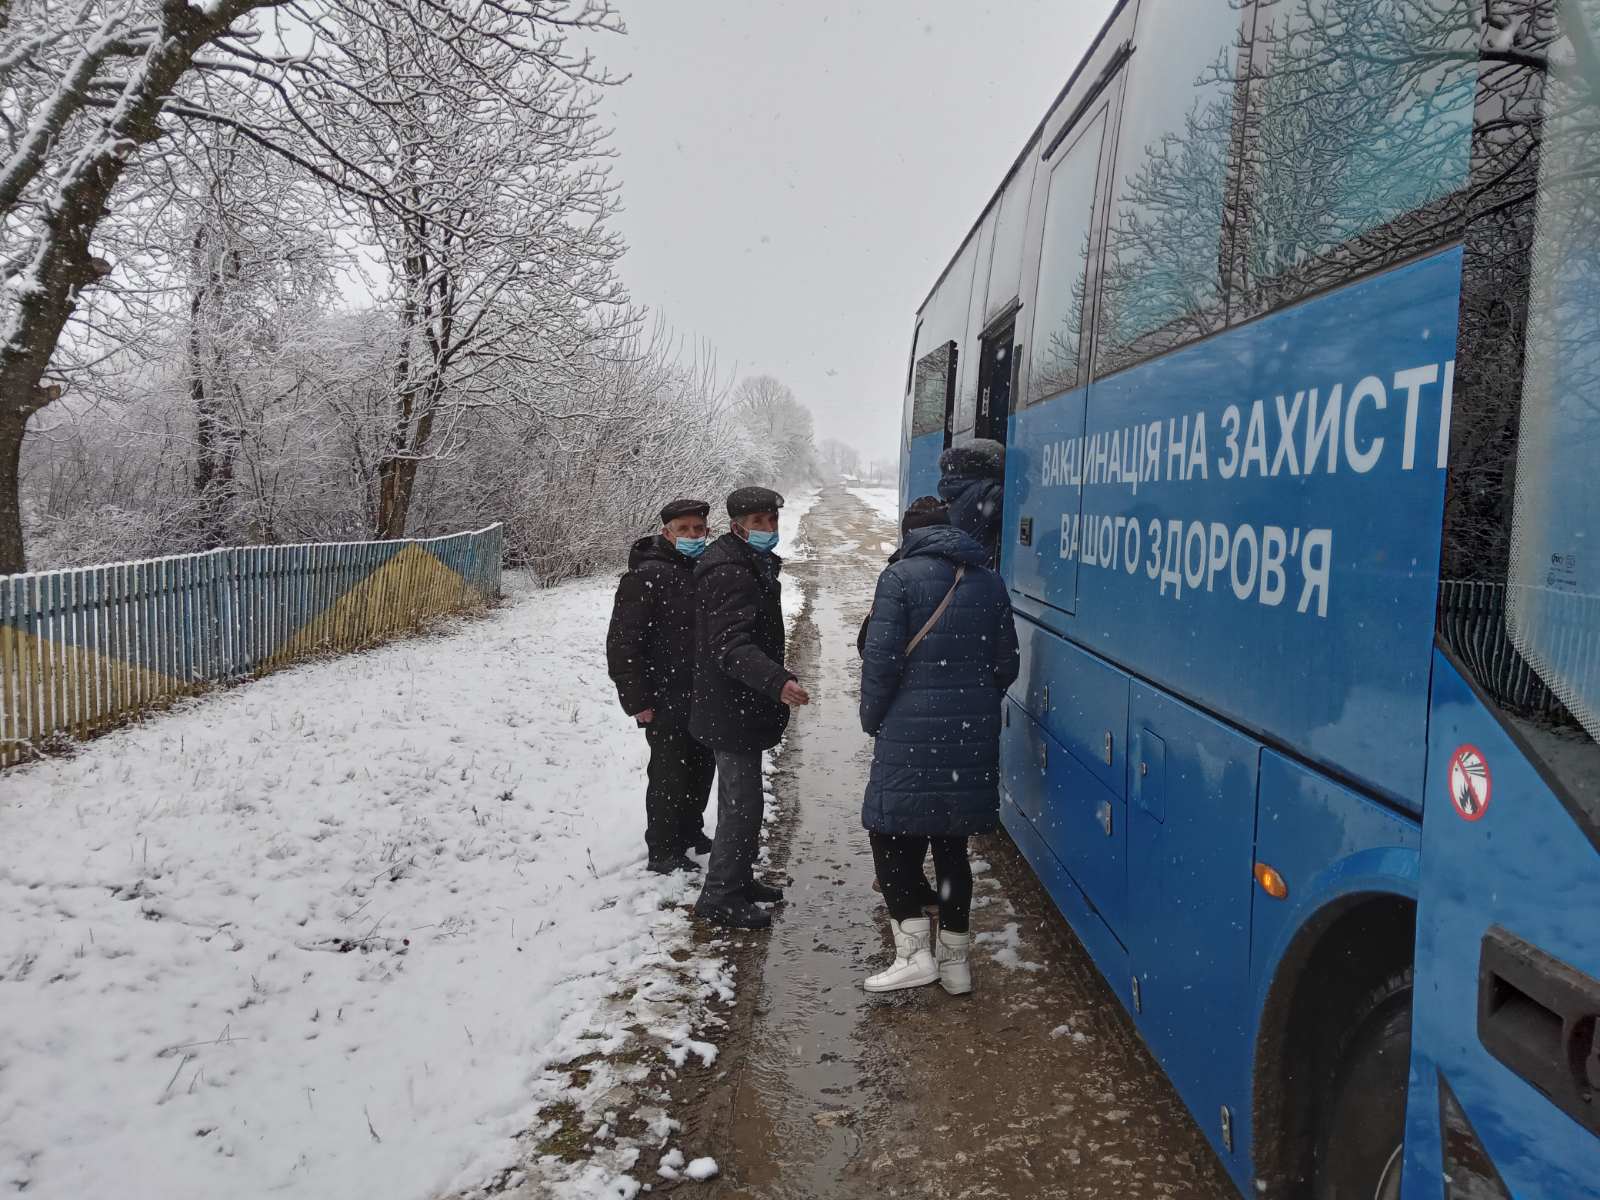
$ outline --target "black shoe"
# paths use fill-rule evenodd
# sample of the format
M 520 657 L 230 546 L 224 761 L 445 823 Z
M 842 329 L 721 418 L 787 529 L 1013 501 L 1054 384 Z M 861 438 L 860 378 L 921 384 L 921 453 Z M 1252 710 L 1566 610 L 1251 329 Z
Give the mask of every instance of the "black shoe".
M 701 865 L 683 854 L 668 857 L 648 860 L 647 870 L 659 874 L 668 874 L 679 871 L 697 871 L 701 869 Z
M 767 903 L 776 904 L 784 902 L 785 897 L 782 889 L 753 879 L 743 890 L 744 899 L 752 903 Z
M 696 854 L 709 855 L 713 847 L 713 839 L 702 831 L 691 837 L 690 847 Z
M 695 905 L 694 916 L 720 927 L 753 930 L 765 929 L 771 925 L 771 917 L 766 911 L 746 901 L 736 898 L 722 903 L 708 904 L 702 901 Z

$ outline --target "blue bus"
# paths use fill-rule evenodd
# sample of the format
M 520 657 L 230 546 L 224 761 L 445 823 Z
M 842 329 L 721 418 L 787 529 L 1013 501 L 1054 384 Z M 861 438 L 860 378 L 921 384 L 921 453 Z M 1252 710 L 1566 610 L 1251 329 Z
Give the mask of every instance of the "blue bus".
M 1600 1196 L 1600 319 L 1600 0 L 1124 0 L 1056 99 L 918 312 L 904 399 L 903 500 L 935 492 L 941 451 L 975 436 L 1007 443 L 1001 560 L 1017 616 L 1024 668 L 1004 704 L 1002 820 L 1178 1090 L 1242 1195 L 1347 1200 Z

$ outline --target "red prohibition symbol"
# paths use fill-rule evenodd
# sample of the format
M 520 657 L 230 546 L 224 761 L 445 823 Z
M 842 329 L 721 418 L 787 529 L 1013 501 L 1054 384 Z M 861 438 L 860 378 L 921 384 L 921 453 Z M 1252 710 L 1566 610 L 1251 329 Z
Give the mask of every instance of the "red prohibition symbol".
M 1451 800 L 1459 816 L 1467 821 L 1478 821 L 1484 814 L 1490 801 L 1492 786 L 1491 774 L 1485 757 L 1474 745 L 1464 744 L 1455 751 L 1450 760 L 1448 778 Z

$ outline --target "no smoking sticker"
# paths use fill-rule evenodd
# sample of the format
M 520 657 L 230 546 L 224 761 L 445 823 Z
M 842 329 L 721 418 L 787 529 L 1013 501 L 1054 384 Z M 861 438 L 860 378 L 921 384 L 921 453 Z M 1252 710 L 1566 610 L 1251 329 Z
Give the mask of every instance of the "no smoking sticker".
M 1460 746 L 1452 755 L 1449 766 L 1449 788 L 1452 802 L 1459 815 L 1469 821 L 1476 821 L 1482 817 L 1488 806 L 1491 795 L 1491 775 L 1485 758 L 1476 747 L 1469 744 Z

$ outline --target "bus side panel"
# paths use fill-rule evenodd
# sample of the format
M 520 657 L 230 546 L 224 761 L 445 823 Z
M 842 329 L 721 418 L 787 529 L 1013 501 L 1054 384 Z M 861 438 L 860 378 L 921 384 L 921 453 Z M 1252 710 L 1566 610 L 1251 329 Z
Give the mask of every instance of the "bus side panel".
M 1112 931 L 1122 937 L 1127 899 L 1124 731 L 1126 727 L 1129 681 L 1126 675 L 1022 616 L 1016 620 L 1021 668 L 1010 697 L 1041 727 L 1041 740 L 1034 754 L 1046 770 L 1043 786 L 1023 804 L 1040 837 L 1069 872 Z
M 902 513 L 911 501 L 924 496 L 936 496 L 940 476 L 939 459 L 944 449 L 944 441 L 942 432 L 934 432 L 912 440 L 909 447 L 908 460 L 902 475 Z
M 1436 652 L 1417 943 L 1412 1072 L 1406 1140 L 1405 1200 L 1440 1200 L 1439 1175 L 1465 1177 L 1451 1194 L 1495 1196 L 1493 1175 L 1512 1197 L 1600 1198 L 1600 1134 L 1567 1114 L 1486 1047 L 1480 1022 L 1480 985 L 1507 965 L 1492 958 L 1493 928 L 1510 934 L 1534 952 L 1518 966 L 1557 964 L 1554 975 L 1538 969 L 1515 980 L 1516 993 L 1494 985 L 1494 1023 L 1540 1059 L 1555 1086 L 1590 1094 L 1585 1107 L 1600 1107 L 1600 1036 L 1591 1023 L 1600 1012 L 1600 853 L 1509 735 L 1444 655 Z M 1450 790 L 1453 758 L 1468 747 L 1485 767 L 1486 802 L 1469 817 L 1456 808 Z M 1543 982 L 1564 974 L 1589 976 L 1588 998 L 1577 1005 L 1591 1014 L 1588 1027 L 1563 1028 L 1563 1014 L 1543 1006 L 1560 1001 L 1539 993 Z M 1458 1107 L 1450 1138 L 1441 1138 L 1442 1081 Z M 1488 1191 L 1467 1190 L 1479 1180 Z M 1588 1116 L 1600 1129 L 1600 1112 Z
M 1021 670 L 1010 692 L 1105 789 L 1120 800 L 1125 795 L 1128 675 L 1085 650 L 1024 617 L 1017 621 Z
M 1251 934 L 1252 1045 L 1260 1047 L 1260 1019 L 1289 947 L 1329 906 L 1351 896 L 1385 894 L 1416 900 L 1419 870 L 1420 828 L 1415 822 L 1269 749 L 1261 757 L 1255 860 L 1275 868 L 1288 884 L 1288 896 L 1276 900 L 1258 888 L 1253 891 Z M 1254 1146 L 1253 1103 L 1242 1116 L 1243 1135 Z M 1275 1069 L 1276 1064 L 1255 1061 L 1254 1071 Z M 1285 1052 L 1296 1056 L 1300 1048 L 1289 1046 Z
M 1050 607 L 1017 606 L 1122 667 L 1356 779 L 1419 812 L 1444 479 L 1439 460 L 1446 380 L 1452 379 L 1461 254 L 1453 249 L 1333 291 L 1101 380 L 1088 389 L 1084 434 L 1078 439 L 1068 395 L 1019 413 L 1009 461 L 1006 524 L 1012 587 Z M 1016 545 L 1024 522 L 1032 523 L 1032 548 Z
M 1289 885 L 1289 895 L 1277 901 L 1258 890 L 1253 894 L 1252 975 L 1257 996 L 1263 1001 L 1279 961 L 1294 936 L 1317 911 L 1338 897 L 1367 892 L 1389 893 L 1416 900 L 1420 830 L 1414 822 L 1272 750 L 1264 750 L 1261 758 L 1260 795 L 1255 858 L 1276 869 Z
M 1222 1110 L 1230 1127 L 1249 1109 L 1249 932 L 1259 744 L 1188 705 L 1137 682 L 1131 688 L 1127 722 L 1141 749 L 1132 767 L 1142 784 L 1128 811 L 1127 866 L 1129 889 L 1127 941 L 1141 997 L 1136 1018 L 1143 1034 L 1241 1190 L 1249 1191 L 1253 1177 L 1246 1146 L 1224 1144 Z
M 1039 748 L 1049 744 L 1048 736 L 1013 702 L 1008 702 L 1009 722 L 1004 759 L 1001 822 L 1103 976 L 1113 984 L 1113 990 L 1126 1010 L 1130 1006 L 1127 986 L 1117 986 L 1115 981 L 1129 979 L 1128 953 L 1071 874 L 1042 837 L 1029 813 L 1038 813 L 1049 784 L 1048 767 L 1039 760 Z
M 1036 823 L 1044 789 L 1043 779 L 1046 754 L 1042 730 L 1016 701 L 1008 697 L 1003 703 L 1001 753 L 1002 790 L 1028 821 Z

